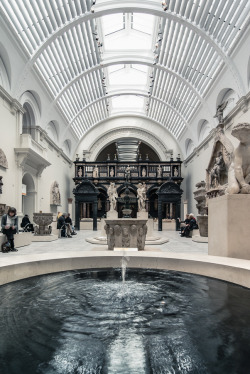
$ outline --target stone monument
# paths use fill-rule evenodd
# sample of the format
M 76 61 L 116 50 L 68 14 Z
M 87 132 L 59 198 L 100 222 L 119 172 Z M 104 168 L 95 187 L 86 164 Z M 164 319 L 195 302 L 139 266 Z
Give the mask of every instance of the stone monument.
M 200 182 L 196 184 L 197 189 L 194 193 L 194 198 L 197 202 L 196 207 L 198 211 L 197 220 L 198 226 L 199 228 L 200 238 L 195 236 L 191 238 L 193 241 L 204 242 L 208 242 L 208 214 L 207 216 L 208 211 L 206 199 L 206 184 L 205 180 Z
M 240 142 L 236 149 L 227 155 L 223 148 L 221 154 L 228 157 L 223 157 L 225 164 L 225 171 L 222 172 L 227 174 L 227 179 L 223 180 L 227 182 L 223 187 L 223 194 L 212 194 L 210 189 L 207 193 L 209 198 L 208 203 L 208 233 L 209 239 L 208 251 L 209 255 L 214 255 L 238 258 L 243 259 L 250 259 L 250 231 L 247 223 L 250 222 L 250 165 L 250 124 L 246 123 L 240 123 L 233 127 L 231 136 L 235 136 Z M 227 164 L 227 159 L 230 160 Z

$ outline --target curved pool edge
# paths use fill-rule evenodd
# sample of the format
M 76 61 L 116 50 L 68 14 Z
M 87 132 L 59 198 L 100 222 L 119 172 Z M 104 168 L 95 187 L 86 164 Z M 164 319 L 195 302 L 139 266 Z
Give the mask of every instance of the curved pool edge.
M 117 268 L 121 267 L 121 258 L 125 255 L 128 261 L 127 267 L 158 270 L 172 270 L 205 276 L 226 281 L 250 288 L 250 261 L 232 258 L 219 257 L 215 256 L 176 253 L 134 252 L 125 251 L 127 252 L 98 251 L 94 252 L 87 251 L 82 253 L 76 252 L 61 255 L 57 253 L 30 255 L 24 255 L 15 257 L 1 258 L 0 263 L 0 285 L 35 276 L 72 270 L 89 269 Z

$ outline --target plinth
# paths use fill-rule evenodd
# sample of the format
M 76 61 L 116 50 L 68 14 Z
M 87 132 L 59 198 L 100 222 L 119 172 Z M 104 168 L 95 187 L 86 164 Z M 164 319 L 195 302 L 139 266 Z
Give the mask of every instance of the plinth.
M 208 254 L 216 256 L 230 257 L 242 259 L 250 259 L 250 231 L 249 227 L 250 219 L 250 194 L 238 194 L 236 195 L 226 195 L 214 198 L 209 200 L 208 205 Z

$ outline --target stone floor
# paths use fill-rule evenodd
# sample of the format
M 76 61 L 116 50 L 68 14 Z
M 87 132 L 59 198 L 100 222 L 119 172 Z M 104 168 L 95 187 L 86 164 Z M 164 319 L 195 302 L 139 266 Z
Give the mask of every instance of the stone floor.
M 30 254 L 42 254 L 56 252 L 81 251 L 107 251 L 107 245 L 100 245 L 88 243 L 85 239 L 86 238 L 98 236 L 101 232 L 95 232 L 88 230 L 81 230 L 77 234 L 71 238 L 63 238 L 50 242 L 32 242 L 31 245 L 19 248 L 17 252 L 11 252 L 6 254 L 0 253 L 0 267 L 1 265 L 1 259 L 11 256 L 19 257 L 20 256 Z M 191 253 L 208 254 L 208 243 L 199 243 L 193 242 L 191 238 L 184 238 L 180 237 L 179 233 L 175 231 L 170 231 L 168 232 L 164 231 L 160 232 L 156 231 L 156 236 L 169 238 L 169 242 L 160 245 L 146 246 L 145 251 L 161 252 L 182 253 Z

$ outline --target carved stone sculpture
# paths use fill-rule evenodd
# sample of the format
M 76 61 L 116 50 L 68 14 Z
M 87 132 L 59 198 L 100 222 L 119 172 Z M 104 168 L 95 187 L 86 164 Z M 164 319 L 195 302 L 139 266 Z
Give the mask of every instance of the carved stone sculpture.
M 61 205 L 61 198 L 59 189 L 59 185 L 58 182 L 54 181 L 51 187 L 51 205 Z
M 250 123 L 240 123 L 233 127 L 232 134 L 236 138 L 241 142 L 235 150 L 233 156 L 233 160 L 230 168 L 228 186 L 227 192 L 230 194 L 236 194 L 240 193 L 245 194 L 250 194 Z
M 160 165 L 159 165 L 157 169 L 157 177 L 160 178 L 162 174 L 162 169 Z
M 116 210 L 117 198 L 118 197 L 117 190 L 115 186 L 115 183 L 113 182 L 111 182 L 109 187 L 108 188 L 108 192 L 107 190 L 108 194 L 110 203 L 110 211 L 114 211 Z
M 197 202 L 196 206 L 199 215 L 203 215 L 207 214 L 206 199 L 206 182 L 204 181 L 202 181 L 196 184 L 197 189 L 198 190 L 194 191 L 194 198 Z
M 210 173 L 211 180 L 210 181 L 210 187 L 215 187 L 215 188 L 219 185 L 221 185 L 221 179 L 224 172 L 225 174 L 226 168 L 225 163 L 223 157 L 223 155 L 221 151 L 219 151 L 217 155 L 217 157 L 215 157 L 215 160 L 214 165 Z
M 146 191 L 145 187 L 147 187 L 141 183 L 140 184 L 139 182 L 137 191 L 138 203 L 138 211 L 141 211 L 145 210 L 146 202 Z
M 212 153 L 208 167 L 206 171 L 206 179 L 207 197 L 212 198 L 223 195 L 225 194 L 228 186 L 229 172 L 232 161 L 234 148 L 230 140 L 224 133 L 223 125 L 218 125 L 216 130 L 214 143 Z
M 0 149 L 0 166 L 4 168 L 8 168 L 8 164 L 6 156 L 2 149 Z
M 220 125 L 222 123 L 224 122 L 223 114 L 223 110 L 224 111 L 228 103 L 228 101 L 226 101 L 224 102 L 219 105 L 218 106 L 216 110 L 216 113 L 214 117 L 215 118 L 217 117 Z
M 50 235 L 52 230 L 51 226 L 49 226 L 53 221 L 53 214 L 51 213 L 34 213 L 33 216 L 33 222 L 39 226 L 35 226 L 34 231 L 34 235 L 38 235 L 42 236 L 46 235 Z
M 99 176 L 99 170 L 97 166 L 96 164 L 93 170 L 93 178 L 98 178 Z

